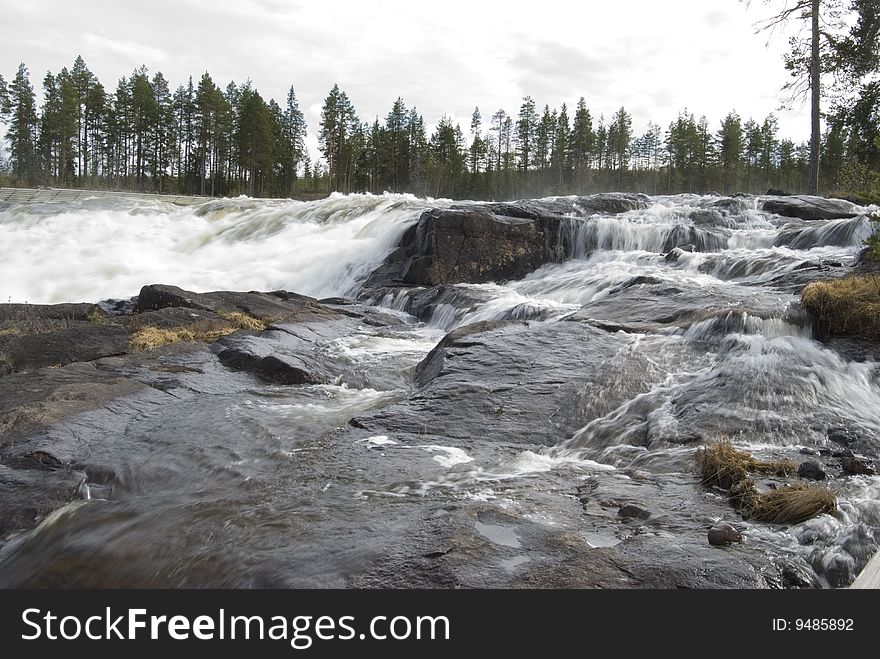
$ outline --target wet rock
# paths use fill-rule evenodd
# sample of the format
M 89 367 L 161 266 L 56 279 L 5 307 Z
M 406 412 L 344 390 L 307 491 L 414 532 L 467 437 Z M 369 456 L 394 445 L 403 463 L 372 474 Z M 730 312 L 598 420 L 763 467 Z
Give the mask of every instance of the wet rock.
M 222 351 L 218 354 L 220 361 L 227 367 L 252 373 L 264 381 L 272 383 L 286 385 L 318 384 L 326 381 L 311 373 L 305 368 L 305 364 L 292 358 L 275 355 L 260 356 L 239 348 L 230 348 Z
M 259 337 L 240 334 L 223 337 L 215 344 L 218 358 L 223 365 L 229 368 L 250 373 L 267 382 L 287 385 L 316 384 L 328 382 L 329 376 L 317 360 L 310 358 L 310 354 L 314 348 L 303 342 L 290 341 L 291 345 L 285 345 L 277 340 L 280 338 L 289 339 L 285 334 L 275 331 Z
M 690 212 L 688 216 L 695 225 L 718 226 L 724 226 L 724 220 L 721 214 L 718 210 L 710 209 L 701 209 Z
M 793 195 L 785 197 L 775 197 L 761 200 L 761 206 L 764 211 L 787 217 L 809 220 L 821 220 L 851 218 L 860 215 L 863 209 L 848 201 L 805 195 Z
M 126 299 L 111 299 L 100 301 L 97 303 L 101 310 L 107 314 L 113 316 L 125 316 L 130 315 L 136 311 L 137 305 L 137 296 Z
M 822 480 L 826 478 L 826 474 L 822 465 L 814 461 L 805 461 L 798 466 L 798 476 L 803 479 L 816 480 Z
M 802 559 L 792 559 L 784 562 L 781 567 L 782 586 L 785 588 L 796 589 L 819 588 L 820 584 L 814 571 Z
M 588 501 L 592 498 L 593 493 L 598 489 L 599 485 L 598 480 L 594 478 L 590 478 L 576 488 L 577 497 L 581 503 L 586 505 Z
M 633 504 L 625 504 L 618 509 L 618 516 L 620 517 L 647 520 L 651 515 L 649 511 L 643 508 Z
M 455 206 L 424 211 L 415 225 L 406 230 L 396 249 L 368 279 L 364 287 L 371 289 L 399 286 L 430 286 L 459 283 L 481 283 L 522 278 L 548 262 L 560 261 L 571 247 L 560 241 L 560 226 L 566 217 L 587 217 L 596 213 L 613 214 L 646 207 L 647 197 L 622 193 L 610 193 L 592 196 Z
M 447 334 L 428 354 L 416 367 L 416 382 L 423 386 L 441 374 L 446 358 L 450 351 L 456 348 L 467 348 L 479 344 L 479 338 L 471 338 L 492 330 L 508 325 L 510 321 L 483 321 L 460 327 Z
M 790 196 L 792 194 L 780 189 L 769 188 L 766 194 L 768 196 Z
M 102 357 L 124 354 L 129 350 L 129 333 L 123 326 L 78 321 L 74 321 L 69 327 L 55 331 L 33 334 L 7 335 L 0 337 L 0 351 L 5 357 L 4 361 L 9 365 L 8 372 L 24 372 L 51 366 L 61 366 L 75 362 L 93 361 Z
M 858 433 L 847 428 L 843 427 L 832 427 L 827 430 L 827 438 L 831 441 L 840 445 L 849 447 L 853 443 L 858 440 Z
M 708 231 L 699 227 L 679 224 L 672 227 L 668 233 L 661 251 L 668 252 L 677 247 L 691 247 L 687 251 L 695 251 L 704 252 L 715 251 L 727 247 L 728 236 Z
M 146 327 L 153 327 L 163 329 L 170 329 L 183 328 L 197 324 L 228 324 L 222 317 L 212 311 L 202 310 L 186 307 L 167 307 L 154 311 L 146 311 L 122 318 L 120 322 L 134 331 Z
M 102 406 L 115 398 L 134 393 L 144 388 L 143 384 L 119 375 L 98 369 L 93 363 L 74 363 L 58 369 L 42 369 L 28 373 L 16 373 L 0 379 L 0 447 L 18 437 L 53 425 L 65 417 Z
M 187 291 L 175 286 L 154 284 L 143 287 L 138 296 L 137 309 L 138 313 L 163 309 L 169 307 L 180 307 L 217 313 L 232 312 L 239 312 L 261 320 L 272 322 L 298 322 L 337 317 L 338 313 L 320 304 L 312 298 L 285 291 L 274 291 L 270 293 L 252 292 L 219 291 L 200 294 Z
M 89 303 L 71 303 L 47 305 L 4 303 L 0 305 L 0 326 L 21 324 L 28 330 L 38 329 L 39 324 L 44 324 L 46 329 L 58 329 L 58 322 L 89 321 L 105 315 L 97 304 Z
M 818 451 L 812 448 L 808 447 L 802 447 L 799 451 L 800 454 L 807 455 L 815 455 L 819 452 Z
M 734 542 L 742 542 L 742 534 L 732 525 L 728 523 L 717 523 L 709 530 L 707 535 L 709 544 L 715 546 L 727 546 Z
M 875 475 L 875 470 L 873 466 L 867 462 L 851 456 L 847 456 L 842 459 L 841 465 L 844 473 L 855 475 Z

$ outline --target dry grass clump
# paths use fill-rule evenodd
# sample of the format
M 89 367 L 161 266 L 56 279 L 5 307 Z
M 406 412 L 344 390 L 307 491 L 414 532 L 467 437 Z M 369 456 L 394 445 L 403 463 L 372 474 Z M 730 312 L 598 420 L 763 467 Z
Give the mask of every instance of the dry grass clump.
M 836 508 L 836 497 L 827 487 L 797 483 L 760 494 L 751 473 L 762 473 L 786 477 L 794 473 L 796 467 L 791 461 L 759 461 L 746 452 L 735 449 L 729 441 L 720 441 L 698 450 L 695 458 L 703 485 L 720 487 L 727 490 L 731 502 L 744 517 L 772 523 L 799 523 L 819 514 L 833 512 Z
M 234 312 L 220 312 L 219 315 L 238 329 L 249 330 L 254 330 L 261 331 L 266 329 L 270 323 L 266 320 L 259 319 L 241 312 L 236 311 Z
M 700 472 L 702 484 L 716 486 L 729 490 L 736 484 L 748 478 L 750 472 L 769 474 L 786 477 L 795 472 L 796 466 L 790 461 L 776 461 L 766 462 L 757 460 L 747 452 L 738 450 L 728 441 L 718 441 L 698 451 L 695 458 Z
M 847 335 L 880 338 L 880 277 L 873 275 L 853 276 L 830 281 L 814 282 L 805 287 L 801 295 L 802 306 L 812 315 L 817 331 L 824 336 L 840 336 Z
M 220 313 L 223 322 L 201 321 L 187 326 L 172 328 L 160 328 L 153 326 L 145 326 L 134 333 L 130 340 L 130 348 L 135 351 L 142 351 L 154 349 L 166 345 L 181 342 L 213 342 L 224 336 L 243 329 L 248 330 L 264 330 L 268 326 L 267 322 L 240 312 Z
M 806 520 L 823 513 L 833 513 L 836 509 L 836 498 L 829 488 L 822 486 L 799 483 L 792 485 L 778 488 L 759 496 L 743 510 L 744 516 L 771 523 L 784 523 L 795 524 Z

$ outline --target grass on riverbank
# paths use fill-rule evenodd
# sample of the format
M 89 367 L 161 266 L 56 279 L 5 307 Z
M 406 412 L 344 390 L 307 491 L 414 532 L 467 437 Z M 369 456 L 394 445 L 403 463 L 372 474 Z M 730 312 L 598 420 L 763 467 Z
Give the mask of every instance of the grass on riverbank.
M 788 460 L 767 462 L 757 460 L 748 453 L 734 448 L 730 442 L 720 441 L 698 450 L 695 459 L 703 485 L 720 487 L 727 491 L 731 502 L 744 517 L 771 523 L 795 524 L 820 514 L 833 512 L 836 508 L 836 497 L 827 487 L 801 483 L 779 487 L 760 494 L 751 473 L 759 473 L 787 477 L 794 473 L 796 466 Z
M 880 339 L 880 276 L 873 274 L 862 276 L 852 276 L 835 280 L 812 283 L 805 287 L 801 295 L 802 305 L 812 316 L 815 328 L 821 336 L 855 336 Z
M 130 343 L 132 350 L 139 352 L 153 349 L 166 345 L 182 342 L 213 342 L 224 336 L 240 330 L 250 330 L 261 331 L 266 329 L 269 325 L 268 321 L 258 319 L 240 312 L 224 312 L 219 314 L 223 321 L 200 321 L 187 326 L 171 328 L 160 328 L 153 326 L 143 327 L 133 334 Z

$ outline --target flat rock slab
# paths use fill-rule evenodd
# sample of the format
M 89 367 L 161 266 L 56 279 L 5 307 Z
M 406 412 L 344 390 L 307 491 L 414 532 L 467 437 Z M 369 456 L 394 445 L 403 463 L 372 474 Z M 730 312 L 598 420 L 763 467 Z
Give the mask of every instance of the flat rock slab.
M 20 323 L 28 325 L 44 321 L 87 321 L 105 315 L 98 305 L 90 303 L 71 303 L 48 305 L 2 303 L 0 307 L 0 325 Z
M 61 366 L 75 362 L 85 362 L 108 356 L 124 354 L 129 351 L 129 332 L 123 326 L 89 322 L 73 321 L 68 328 L 37 334 L 13 334 L 0 336 L 0 363 L 5 362 L 9 365 L 8 372 L 24 372 L 46 367 Z M 0 375 L 4 368 L 0 364 Z
M 799 218 L 806 220 L 821 220 L 851 218 L 864 213 L 864 209 L 851 202 L 840 199 L 828 199 L 821 197 L 806 195 L 792 195 L 790 196 L 771 196 L 761 198 L 761 208 L 765 211 L 785 217 Z
M 0 379 L 0 447 L 17 437 L 54 425 L 64 418 L 85 411 L 95 409 L 118 397 L 125 396 L 141 390 L 145 385 L 118 374 L 98 369 L 93 363 L 74 363 L 60 368 L 40 369 L 30 373 L 17 373 Z
M 217 313 L 230 312 L 241 312 L 258 319 L 273 322 L 284 320 L 290 322 L 331 318 L 337 315 L 334 311 L 320 304 L 312 298 L 285 291 L 275 291 L 270 293 L 222 291 L 205 293 L 196 293 L 174 286 L 159 284 L 143 286 L 138 296 L 137 312 L 154 311 L 168 307 L 180 307 Z

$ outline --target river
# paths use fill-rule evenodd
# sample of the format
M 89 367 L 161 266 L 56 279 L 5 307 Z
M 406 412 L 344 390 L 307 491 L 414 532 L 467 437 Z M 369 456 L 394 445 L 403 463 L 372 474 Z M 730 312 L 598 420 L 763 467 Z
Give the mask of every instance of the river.
M 822 587 L 847 585 L 872 555 L 880 522 L 880 478 L 836 475 L 828 483 L 838 496 L 838 512 L 786 527 L 741 520 L 720 494 L 700 487 L 694 474 L 693 452 L 713 440 L 727 439 L 760 457 L 801 459 L 835 447 L 829 434 L 847 432 L 874 458 L 880 445 L 880 371 L 870 355 L 847 346 L 818 343 L 797 301 L 800 286 L 825 272 L 840 272 L 852 263 L 870 229 L 864 217 L 819 221 L 793 220 L 762 211 L 756 197 L 653 196 L 643 208 L 613 215 L 572 216 L 559 225 L 568 260 L 545 265 L 517 281 L 452 285 L 427 314 L 409 315 L 422 289 L 362 290 L 363 284 L 425 210 L 451 207 L 454 202 L 388 194 L 383 196 L 335 196 L 319 201 L 214 200 L 187 207 L 121 197 L 0 206 L 0 301 L 44 304 L 130 298 L 145 284 L 163 282 L 194 291 L 284 289 L 319 298 L 356 299 L 380 320 L 317 340 L 317 352 L 335 368 L 332 383 L 295 386 L 269 385 L 225 369 L 205 350 L 178 357 L 160 403 L 144 397 L 76 416 L 16 443 L 19 452 L 62 443 L 86 474 L 72 499 L 26 531 L 6 537 L 0 549 L 0 585 L 214 587 L 474 586 L 565 585 L 547 575 L 554 565 L 575 565 L 584 549 L 618 550 L 643 572 L 660 552 L 668 565 L 702 562 L 704 550 L 723 568 L 727 550 L 759 573 L 764 562 L 799 575 L 795 581 Z M 482 321 L 490 323 L 475 340 L 454 345 L 432 380 L 420 379 L 416 367 L 448 332 Z M 719 518 L 735 522 L 744 532 L 744 545 L 731 550 L 691 548 Z M 0 454 L 0 481 L 10 493 L 25 477 L 5 448 Z M 643 524 L 622 520 L 616 511 L 626 502 L 651 510 Z

